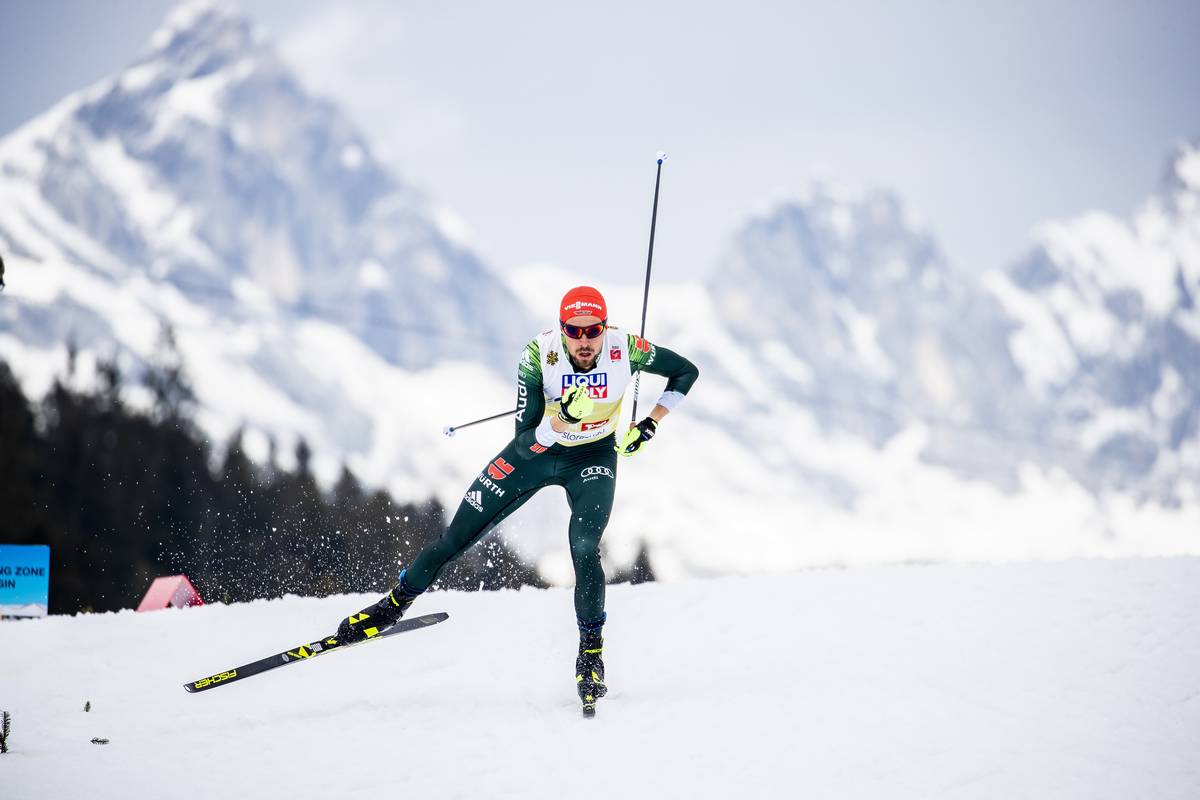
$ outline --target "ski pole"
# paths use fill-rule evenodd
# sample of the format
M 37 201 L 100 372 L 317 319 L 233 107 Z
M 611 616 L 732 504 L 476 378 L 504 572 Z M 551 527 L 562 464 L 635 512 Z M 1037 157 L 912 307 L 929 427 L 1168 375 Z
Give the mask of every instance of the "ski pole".
M 478 424 L 500 418 L 512 415 L 517 413 L 518 409 L 514 409 L 509 411 L 503 412 L 456 426 L 448 426 L 443 429 L 443 434 L 451 439 L 458 430 Z M 547 402 L 560 402 L 561 398 L 556 399 Z
M 640 338 L 645 339 L 645 330 L 652 261 L 656 226 L 656 222 L 662 164 L 667 159 L 667 154 L 660 150 L 657 154 L 657 166 L 649 244 L 641 321 Z M 636 413 L 640 380 L 640 371 L 634 376 L 633 399 L 631 417 L 631 424 L 636 422 Z
M 515 414 L 518 409 L 504 412 L 459 425 L 455 426 L 448 426 L 443 429 L 444 436 L 452 438 L 457 431 L 461 429 L 485 422 Z

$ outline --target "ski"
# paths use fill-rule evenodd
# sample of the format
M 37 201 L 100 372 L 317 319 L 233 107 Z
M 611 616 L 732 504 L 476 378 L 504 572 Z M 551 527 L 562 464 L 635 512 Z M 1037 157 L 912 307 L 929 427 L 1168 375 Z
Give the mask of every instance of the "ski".
M 321 655 L 346 649 L 355 645 L 378 640 L 403 632 L 424 628 L 448 619 L 448 613 L 438 612 L 400 621 L 395 625 L 374 637 L 350 644 L 342 645 L 332 636 L 299 645 L 293 648 L 241 666 L 214 674 L 182 685 L 190 693 L 198 693 L 234 682 L 280 667 L 308 660 Z

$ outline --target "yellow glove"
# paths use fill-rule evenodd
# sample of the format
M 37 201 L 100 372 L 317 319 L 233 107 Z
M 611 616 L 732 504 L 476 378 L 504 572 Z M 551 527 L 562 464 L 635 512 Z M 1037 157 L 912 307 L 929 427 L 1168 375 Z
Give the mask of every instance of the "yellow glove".
M 560 399 L 560 408 L 558 414 L 559 419 L 571 425 L 578 424 L 582 419 L 591 414 L 594 408 L 594 401 L 589 395 L 586 388 L 583 384 L 576 384 L 567 390 Z
M 647 417 L 635 426 L 629 429 L 620 442 L 615 446 L 615 450 L 622 456 L 629 457 L 640 451 L 641 447 L 655 435 L 657 424 L 652 417 Z

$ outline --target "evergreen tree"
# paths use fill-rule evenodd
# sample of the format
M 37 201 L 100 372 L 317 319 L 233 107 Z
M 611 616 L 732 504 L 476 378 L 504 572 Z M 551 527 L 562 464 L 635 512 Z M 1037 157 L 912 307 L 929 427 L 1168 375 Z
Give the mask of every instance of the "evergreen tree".
M 142 382 L 150 391 L 153 398 L 153 412 L 158 420 L 183 421 L 186 410 L 194 403 L 195 395 L 186 374 L 173 329 L 165 323 L 161 327 L 153 363 L 146 369 Z
M 190 418 L 192 395 L 171 334 L 164 328 L 160 355 L 143 375 L 154 401 L 149 412 L 139 412 L 124 403 L 122 375 L 115 355 L 99 360 L 97 386 L 90 392 L 74 392 L 65 381 L 56 381 L 39 407 L 30 406 L 10 369 L 0 360 L 0 508 L 0 540 L 20 544 L 48 544 L 51 548 L 51 609 L 53 613 L 135 607 L 154 576 L 186 572 L 207 600 L 233 602 L 290 593 L 313 595 L 350 591 L 379 591 L 393 584 L 400 566 L 444 531 L 444 509 L 436 502 L 398 504 L 384 491 L 367 492 L 347 466 L 328 494 L 322 492 L 311 470 L 312 452 L 304 440 L 297 441 L 294 470 L 282 469 L 274 457 L 260 468 L 246 455 L 241 430 L 232 436 L 219 463 Z M 457 566 L 445 585 L 470 589 L 542 584 L 535 571 L 494 538 Z
M 611 574 L 608 583 L 626 583 L 637 584 L 655 581 L 656 578 L 651 564 L 647 545 L 644 541 L 640 547 L 638 554 L 635 560 L 628 568 L 616 571 Z

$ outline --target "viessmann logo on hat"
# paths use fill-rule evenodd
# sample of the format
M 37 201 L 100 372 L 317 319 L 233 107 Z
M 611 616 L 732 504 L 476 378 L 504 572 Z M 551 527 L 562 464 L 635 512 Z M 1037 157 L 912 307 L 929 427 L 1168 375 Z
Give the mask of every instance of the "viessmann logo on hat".
M 565 321 L 571 317 L 595 315 L 604 320 L 607 316 L 606 303 L 601 293 L 592 287 L 580 286 L 569 290 L 564 296 L 560 304 L 560 321 Z

